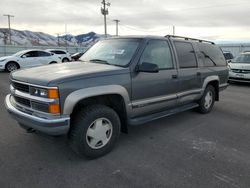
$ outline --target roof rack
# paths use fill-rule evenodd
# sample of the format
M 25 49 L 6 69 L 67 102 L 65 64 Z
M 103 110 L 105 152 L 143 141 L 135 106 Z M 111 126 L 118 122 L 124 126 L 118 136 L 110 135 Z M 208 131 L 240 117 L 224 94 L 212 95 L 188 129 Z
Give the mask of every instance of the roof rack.
M 189 40 L 197 41 L 202 43 L 203 42 L 212 44 L 216 44 L 214 42 L 205 40 L 198 39 L 186 37 L 180 36 L 171 35 L 167 35 L 164 37 L 171 38 L 176 38 L 180 39 Z

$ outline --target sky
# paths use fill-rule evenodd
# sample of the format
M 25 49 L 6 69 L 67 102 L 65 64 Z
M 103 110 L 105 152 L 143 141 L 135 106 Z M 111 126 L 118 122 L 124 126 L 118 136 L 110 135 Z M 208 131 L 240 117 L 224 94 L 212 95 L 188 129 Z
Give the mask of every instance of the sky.
M 200 38 L 211 40 L 250 40 L 250 0 L 237 0 L 233 1 L 223 0 L 170 0 L 108 0 L 111 4 L 109 8 L 109 14 L 107 17 L 108 34 L 115 35 L 115 26 L 114 19 L 118 19 L 121 21 L 119 25 L 119 35 L 158 35 L 163 36 L 167 34 L 173 34 L 173 24 L 175 27 L 175 33 L 176 35 Z M 58 33 L 62 36 L 65 32 L 65 25 L 67 25 L 66 32 L 75 35 L 93 31 L 100 34 L 104 34 L 103 17 L 100 11 L 102 0 L 25 0 L 0 0 L 0 14 L 11 14 L 16 16 L 10 20 L 12 29 L 38 31 L 48 33 L 54 35 Z M 6 17 L 0 15 L 0 28 L 4 28 L 8 27 Z

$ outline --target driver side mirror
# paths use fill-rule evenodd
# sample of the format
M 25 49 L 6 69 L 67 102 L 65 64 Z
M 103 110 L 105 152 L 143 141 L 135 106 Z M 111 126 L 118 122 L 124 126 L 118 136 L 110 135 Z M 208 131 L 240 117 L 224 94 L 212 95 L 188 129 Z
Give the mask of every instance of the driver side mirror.
M 21 58 L 27 58 L 27 56 L 26 55 L 22 55 Z
M 155 73 L 159 72 L 159 68 L 158 65 L 152 63 L 144 62 L 143 62 L 139 65 L 138 66 L 137 71 L 140 72 L 142 72 Z

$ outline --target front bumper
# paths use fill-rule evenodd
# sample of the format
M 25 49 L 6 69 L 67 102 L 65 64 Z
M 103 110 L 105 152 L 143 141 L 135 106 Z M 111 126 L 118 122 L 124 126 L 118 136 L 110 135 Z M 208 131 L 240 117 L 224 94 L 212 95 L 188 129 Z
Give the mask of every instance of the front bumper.
M 229 81 L 240 82 L 245 82 L 250 83 L 250 76 L 249 72 L 248 74 L 239 73 L 235 73 L 231 71 L 229 73 Z
M 23 112 L 13 106 L 10 100 L 11 95 L 10 94 L 6 96 L 5 101 L 5 105 L 7 110 L 12 117 L 21 124 L 29 128 L 45 133 L 49 135 L 60 135 L 67 134 L 69 130 L 70 126 L 70 117 L 60 117 L 51 119 L 47 119 L 28 114 L 28 113 Z

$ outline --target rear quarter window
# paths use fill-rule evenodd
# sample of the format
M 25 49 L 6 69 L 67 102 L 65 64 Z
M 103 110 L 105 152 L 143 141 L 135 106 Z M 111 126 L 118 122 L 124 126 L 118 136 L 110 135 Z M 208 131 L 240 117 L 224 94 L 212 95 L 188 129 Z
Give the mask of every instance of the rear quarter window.
M 194 49 L 191 43 L 187 42 L 182 42 L 176 41 L 174 42 L 177 54 L 179 65 L 180 68 L 193 68 L 197 67 L 197 62 L 195 54 Z
M 222 51 L 221 50 L 218 46 L 212 44 L 202 43 L 198 43 L 198 46 L 202 56 L 203 56 L 204 62 L 204 66 L 210 67 L 213 66 L 226 66 L 226 63 L 225 58 Z

